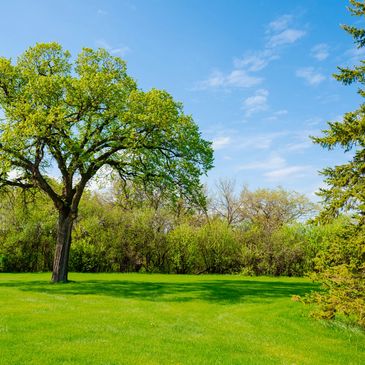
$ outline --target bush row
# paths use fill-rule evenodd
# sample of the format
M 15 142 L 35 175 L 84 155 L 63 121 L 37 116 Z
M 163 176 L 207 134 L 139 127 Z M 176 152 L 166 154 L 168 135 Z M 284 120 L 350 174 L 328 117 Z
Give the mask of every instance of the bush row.
M 69 265 L 71 271 L 90 272 L 157 272 L 185 274 L 190 273 L 242 273 L 250 275 L 277 275 L 302 276 L 313 268 L 312 259 L 316 254 L 323 239 L 316 228 L 303 223 L 287 224 L 269 230 L 262 224 L 250 221 L 236 226 L 231 226 L 222 218 L 199 219 L 195 216 L 187 215 L 177 218 L 169 210 L 145 208 L 123 209 L 96 196 L 88 196 L 83 202 L 78 219 L 74 228 Z M 51 205 L 38 199 L 36 203 L 28 204 L 25 210 L 22 202 L 16 200 L 11 209 L 2 210 L 2 221 L 0 233 L 0 271 L 47 271 L 52 269 L 53 252 L 56 239 L 56 217 Z

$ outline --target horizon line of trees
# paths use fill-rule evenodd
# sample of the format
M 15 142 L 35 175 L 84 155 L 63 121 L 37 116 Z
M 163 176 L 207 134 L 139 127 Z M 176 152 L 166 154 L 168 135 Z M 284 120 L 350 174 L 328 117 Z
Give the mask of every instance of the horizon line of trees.
M 240 194 L 236 194 L 233 180 L 219 180 L 216 195 L 207 198 L 208 207 L 193 205 L 185 200 L 171 200 L 162 189 L 147 190 L 142 186 L 118 181 L 110 192 L 88 192 L 82 199 L 79 215 L 74 226 L 69 266 L 71 271 L 92 272 L 153 272 L 187 274 L 216 273 L 240 273 L 248 275 L 275 275 L 302 276 L 314 269 L 313 260 L 331 229 L 312 225 L 305 221 L 317 208 L 304 195 L 279 188 L 250 190 L 244 186 Z M 52 271 L 53 254 L 57 231 L 56 214 L 51 204 L 41 192 L 25 193 L 12 188 L 3 193 L 0 205 L 0 271 Z

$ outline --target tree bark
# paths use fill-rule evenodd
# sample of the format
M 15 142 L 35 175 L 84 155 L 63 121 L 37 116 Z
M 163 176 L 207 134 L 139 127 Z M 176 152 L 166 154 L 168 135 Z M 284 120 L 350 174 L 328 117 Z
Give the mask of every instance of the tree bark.
M 71 241 L 71 234 L 74 220 L 75 216 L 69 209 L 59 211 L 57 241 L 56 245 L 53 265 L 52 282 L 56 283 L 59 282 L 68 282 L 68 264 Z

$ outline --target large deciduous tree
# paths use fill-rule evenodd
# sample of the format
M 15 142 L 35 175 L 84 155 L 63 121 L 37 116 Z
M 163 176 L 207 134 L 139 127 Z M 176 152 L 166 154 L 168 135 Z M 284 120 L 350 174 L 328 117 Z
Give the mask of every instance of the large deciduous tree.
M 175 102 L 167 92 L 155 89 L 145 92 L 137 88 L 135 81 L 127 75 L 125 62 L 102 49 L 94 50 L 85 47 L 75 60 L 57 42 L 32 46 L 14 63 L 9 59 L 0 57 L 0 109 L 4 115 L 0 122 L 0 186 L 14 186 L 25 189 L 32 188 L 40 189 L 48 195 L 58 212 L 58 234 L 55 253 L 52 278 L 53 282 L 67 281 L 69 255 L 73 222 L 77 216 L 79 203 L 88 182 L 106 165 L 114 170 L 124 179 L 154 181 L 179 197 L 183 195 L 199 199 L 200 185 L 199 177 L 212 167 L 213 156 L 210 142 L 202 139 L 197 126 L 190 116 L 183 114 L 182 104 Z M 62 178 L 61 188 L 52 183 L 50 176 L 56 174 Z

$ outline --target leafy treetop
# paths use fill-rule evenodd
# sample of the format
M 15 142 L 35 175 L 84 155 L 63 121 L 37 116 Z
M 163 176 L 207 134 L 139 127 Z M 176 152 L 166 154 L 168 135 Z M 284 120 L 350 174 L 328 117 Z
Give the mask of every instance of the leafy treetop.
M 0 57 L 0 106 L 5 116 L 0 122 L 0 184 L 25 188 L 36 187 L 47 193 L 59 210 L 68 209 L 76 211 L 83 191 L 89 180 L 104 166 L 112 167 L 124 179 L 141 179 L 161 183 L 176 196 L 185 195 L 195 197 L 200 186 L 199 177 L 212 167 L 213 156 L 210 142 L 202 139 L 197 126 L 190 116 L 184 114 L 181 104 L 176 102 L 166 91 L 153 89 L 147 92 L 138 89 L 134 80 L 126 74 L 126 63 L 118 57 L 113 57 L 104 49 L 93 50 L 85 47 L 75 60 L 57 42 L 32 46 L 13 64 L 10 59 Z M 62 177 L 62 191 L 57 191 L 50 182 L 48 177 L 54 166 L 58 167 Z

